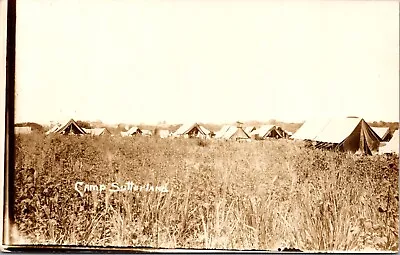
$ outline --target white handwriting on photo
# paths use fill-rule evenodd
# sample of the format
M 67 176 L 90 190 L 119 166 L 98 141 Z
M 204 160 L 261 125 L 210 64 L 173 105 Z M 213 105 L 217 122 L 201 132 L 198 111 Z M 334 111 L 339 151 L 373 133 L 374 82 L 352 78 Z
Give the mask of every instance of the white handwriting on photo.
M 137 185 L 130 181 L 124 183 L 120 185 L 120 184 L 116 182 L 109 184 L 88 184 L 81 181 L 76 182 L 74 187 L 77 192 L 83 197 L 85 192 L 106 192 L 107 190 L 112 193 L 117 192 L 157 192 L 164 193 L 168 192 L 168 188 L 165 186 L 154 186 L 150 184 L 142 185 Z

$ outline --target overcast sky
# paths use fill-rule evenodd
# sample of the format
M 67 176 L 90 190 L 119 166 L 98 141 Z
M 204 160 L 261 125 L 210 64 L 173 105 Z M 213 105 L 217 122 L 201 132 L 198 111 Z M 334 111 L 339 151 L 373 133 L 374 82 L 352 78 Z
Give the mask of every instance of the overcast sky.
M 271 119 L 295 122 L 317 117 L 358 116 L 369 120 L 399 121 L 399 4 L 395 1 L 299 1 L 191 0 L 145 0 L 141 1 L 105 0 L 30 0 L 17 2 L 16 122 L 31 121 L 45 124 L 51 121 L 62 121 L 72 118 L 76 120 L 101 120 L 107 123 L 154 123 L 165 120 L 170 123 L 180 123 L 193 121 L 218 123 L 253 120 L 265 121 Z

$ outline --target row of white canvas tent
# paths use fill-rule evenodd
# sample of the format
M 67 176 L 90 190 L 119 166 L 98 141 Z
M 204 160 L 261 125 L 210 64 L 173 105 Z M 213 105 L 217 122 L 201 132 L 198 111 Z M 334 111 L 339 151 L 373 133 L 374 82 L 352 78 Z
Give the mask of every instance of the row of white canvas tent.
M 203 126 L 197 123 L 191 124 L 185 124 L 180 127 L 177 131 L 173 133 L 172 137 L 193 137 L 204 138 L 208 139 L 211 138 L 227 140 L 246 141 L 251 141 L 251 139 L 262 140 L 269 138 L 288 138 L 289 136 L 288 132 L 287 132 L 280 127 L 275 125 L 267 125 L 261 126 L 258 130 L 253 126 L 244 128 L 239 125 L 224 125 L 220 130 L 215 133 L 207 129 Z
M 268 138 L 287 138 L 291 135 L 280 127 L 275 125 L 267 125 L 261 126 L 258 130 L 254 127 L 247 127 L 244 129 L 240 126 L 226 125 L 221 128 L 222 129 L 215 133 L 197 123 L 182 124 L 175 132 L 171 133 L 167 130 L 158 130 L 156 135 L 162 138 L 173 137 L 183 137 L 187 138 L 192 137 L 204 138 L 205 139 L 212 138 L 230 140 L 252 140 L 250 139 L 262 140 Z M 58 133 L 63 134 L 76 134 L 80 135 L 89 134 L 94 136 L 107 135 L 112 134 L 105 128 L 98 128 L 90 129 L 82 128 L 72 119 L 64 125 L 56 125 L 46 132 L 46 134 Z M 132 126 L 128 131 L 119 132 L 122 137 L 134 136 L 138 135 L 145 136 L 152 136 L 153 134 L 151 130 L 143 130 L 136 126 Z
M 58 124 L 54 125 L 51 129 L 46 132 L 46 135 L 59 133 L 57 134 L 66 134 L 85 135 L 99 136 L 106 135 L 111 135 L 111 132 L 106 128 L 94 128 L 90 129 L 86 128 L 82 128 L 72 119 L 67 122 L 68 123 L 62 124 Z
M 379 128 L 371 127 L 361 118 L 350 117 L 348 118 L 328 119 L 310 120 L 305 122 L 293 135 L 276 125 L 264 125 L 257 129 L 254 127 L 248 127 L 242 128 L 241 125 L 225 125 L 218 131 L 214 133 L 198 123 L 184 124 L 179 127 L 175 132 L 171 133 L 167 130 L 158 130 L 156 135 L 163 138 L 172 137 L 195 137 L 208 139 L 213 138 L 217 139 L 243 141 L 260 140 L 264 140 L 270 138 L 288 138 L 307 141 L 317 148 L 325 148 L 365 154 L 374 154 L 399 153 L 399 133 L 397 129 L 390 140 L 390 132 L 389 128 Z M 77 134 L 103 135 L 111 133 L 106 128 L 88 129 L 81 128 L 72 118 L 69 122 L 63 125 L 56 125 L 46 133 Z M 150 136 L 154 134 L 149 130 L 143 130 L 135 126 L 124 132 L 121 132 L 121 136 L 132 136 L 139 135 Z
M 51 129 L 46 132 L 47 135 L 52 134 L 65 134 L 84 135 L 101 136 L 105 135 L 109 135 L 113 136 L 110 131 L 106 128 L 93 128 L 89 129 L 85 128 L 81 128 L 72 118 L 71 120 L 64 124 L 58 124 L 54 125 Z M 152 136 L 153 134 L 151 130 L 145 130 L 135 126 L 124 132 L 120 133 L 122 137 L 139 135 L 144 136 Z M 170 136 L 170 132 L 167 130 L 160 130 L 156 133 L 162 138 Z

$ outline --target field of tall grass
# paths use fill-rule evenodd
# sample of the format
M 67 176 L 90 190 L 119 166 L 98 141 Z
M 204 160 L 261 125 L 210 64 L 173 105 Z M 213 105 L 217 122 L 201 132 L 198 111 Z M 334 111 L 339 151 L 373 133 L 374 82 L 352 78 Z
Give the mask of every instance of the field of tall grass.
M 199 248 L 275 250 L 279 247 L 294 247 L 303 250 L 398 250 L 398 157 L 371 156 L 365 157 L 306 148 L 300 143 L 284 140 L 253 141 L 248 143 L 190 139 L 160 139 L 148 137 L 103 137 L 47 136 L 35 134 L 16 137 L 15 184 L 15 222 L 20 236 L 30 243 L 87 245 L 142 246 L 173 248 Z M 94 185 L 131 182 L 140 185 L 166 186 L 169 192 L 150 192 L 145 190 L 129 192 L 87 192 L 82 196 L 74 189 L 78 181 Z

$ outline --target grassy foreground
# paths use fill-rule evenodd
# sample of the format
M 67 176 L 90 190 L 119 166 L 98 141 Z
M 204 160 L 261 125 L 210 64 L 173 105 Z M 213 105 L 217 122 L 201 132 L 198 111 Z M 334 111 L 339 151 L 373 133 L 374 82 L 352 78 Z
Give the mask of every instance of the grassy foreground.
M 100 137 L 48 136 L 35 134 L 16 137 L 16 194 L 15 209 L 16 227 L 22 242 L 57 244 L 147 246 L 173 248 L 269 249 L 281 247 L 294 247 L 304 250 L 398 250 L 398 157 L 388 159 L 380 156 L 360 157 L 348 154 L 309 149 L 295 142 L 286 140 L 256 141 L 250 143 L 203 141 L 192 139 L 175 139 Z M 130 182 L 140 185 L 166 186 L 168 192 L 137 191 L 129 192 L 85 192 L 82 197 L 74 188 L 78 181 L 93 185 Z

